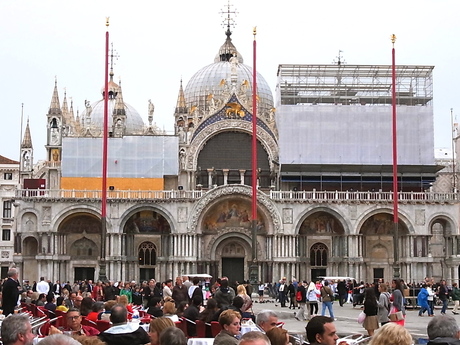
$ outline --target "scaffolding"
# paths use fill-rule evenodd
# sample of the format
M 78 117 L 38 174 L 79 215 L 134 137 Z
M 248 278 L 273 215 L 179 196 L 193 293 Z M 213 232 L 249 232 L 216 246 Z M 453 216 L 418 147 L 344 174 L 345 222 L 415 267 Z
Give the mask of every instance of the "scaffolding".
M 369 106 L 374 105 L 392 105 L 392 65 L 351 65 L 345 64 L 325 65 L 281 64 L 278 68 L 278 81 L 276 89 L 278 105 L 293 105 L 306 104 L 319 105 L 324 104 L 357 105 Z M 431 105 L 433 94 L 433 86 L 432 73 L 435 66 L 423 66 L 397 65 L 396 70 L 396 96 L 398 105 L 419 106 Z

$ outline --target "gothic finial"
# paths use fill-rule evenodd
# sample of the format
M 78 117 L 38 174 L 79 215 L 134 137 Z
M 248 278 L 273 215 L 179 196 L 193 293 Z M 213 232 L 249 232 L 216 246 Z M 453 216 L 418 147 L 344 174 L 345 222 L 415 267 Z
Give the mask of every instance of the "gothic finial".
M 338 55 L 333 61 L 333 63 L 339 65 L 339 66 L 346 63 L 346 61 L 344 59 L 342 53 L 344 52 L 341 50 L 339 50 Z
M 227 28 L 226 35 L 229 37 L 231 34 L 230 27 L 235 27 L 236 25 L 235 18 L 238 14 L 235 7 L 232 11 L 231 8 L 233 5 L 230 4 L 230 0 L 228 0 L 227 8 L 226 11 L 222 9 L 219 13 L 223 16 L 227 15 L 226 16 L 222 22 L 222 26 Z

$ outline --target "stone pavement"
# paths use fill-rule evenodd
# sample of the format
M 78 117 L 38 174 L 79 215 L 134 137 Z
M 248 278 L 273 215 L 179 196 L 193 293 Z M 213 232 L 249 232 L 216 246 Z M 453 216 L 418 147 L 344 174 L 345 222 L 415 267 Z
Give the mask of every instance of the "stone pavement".
M 345 304 L 341 308 L 336 300 L 333 305 L 334 315 L 336 319 L 335 324 L 339 335 L 343 336 L 356 333 L 368 334 L 365 330 L 356 320 L 361 310 L 359 306 L 353 308 L 352 304 Z M 265 309 L 273 310 L 279 315 L 279 321 L 285 322 L 284 328 L 293 333 L 305 334 L 306 321 L 299 321 L 294 318 L 294 314 L 298 309 L 281 308 L 279 303 L 254 303 L 253 308 L 255 314 Z M 409 330 L 416 341 L 419 338 L 427 338 L 426 329 L 427 325 L 431 318 L 426 315 L 423 317 L 418 317 L 418 309 L 415 310 L 409 309 L 407 311 L 405 327 Z M 440 306 L 437 310 L 435 307 L 435 314 L 440 313 Z M 319 314 L 321 314 L 321 303 L 319 303 Z M 453 315 L 451 310 L 447 310 L 449 315 Z M 329 315 L 326 308 L 326 316 L 330 316 Z M 456 318 L 460 319 L 460 315 L 457 315 Z M 254 297 L 254 302 L 257 300 Z

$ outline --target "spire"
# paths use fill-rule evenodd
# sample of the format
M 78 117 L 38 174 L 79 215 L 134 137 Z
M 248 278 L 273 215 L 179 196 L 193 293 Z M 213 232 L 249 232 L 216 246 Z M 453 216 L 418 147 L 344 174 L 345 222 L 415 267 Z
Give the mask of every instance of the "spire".
M 33 148 L 31 136 L 29 123 L 29 119 L 28 119 L 24 134 L 23 140 L 21 146 L 22 149 Z
M 123 99 L 122 92 L 121 83 L 121 79 L 119 82 L 118 88 L 118 92 L 115 99 L 115 106 L 113 111 L 113 115 L 116 116 L 126 116 L 126 112 Z
M 64 97 L 63 101 L 62 108 L 61 108 L 63 116 L 64 124 L 69 124 L 70 122 L 68 106 L 66 96 L 66 91 L 64 88 Z
M 178 114 L 183 114 L 187 112 L 186 102 L 184 93 L 183 88 L 182 79 L 181 77 L 180 83 L 180 87 L 176 105 L 175 113 Z
M 60 106 L 58 91 L 57 86 L 57 77 L 55 80 L 55 84 L 51 102 L 48 114 L 53 115 L 61 115 L 62 113 Z

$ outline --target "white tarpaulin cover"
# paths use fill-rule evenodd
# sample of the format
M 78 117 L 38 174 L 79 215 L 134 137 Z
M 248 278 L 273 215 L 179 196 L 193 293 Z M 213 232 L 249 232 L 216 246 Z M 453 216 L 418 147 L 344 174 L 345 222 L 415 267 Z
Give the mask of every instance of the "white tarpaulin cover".
M 178 136 L 128 136 L 123 138 L 108 138 L 108 166 L 107 177 L 135 178 L 161 178 L 166 175 L 178 175 Z M 68 138 L 63 138 L 62 171 L 62 177 L 102 177 L 102 138 Z
M 330 105 L 279 105 L 276 115 L 279 134 L 280 164 L 332 164 L 345 165 L 349 164 L 370 165 L 392 165 L 392 106 Z M 434 143 L 433 110 L 431 106 L 397 106 L 397 129 L 398 165 L 434 165 Z

